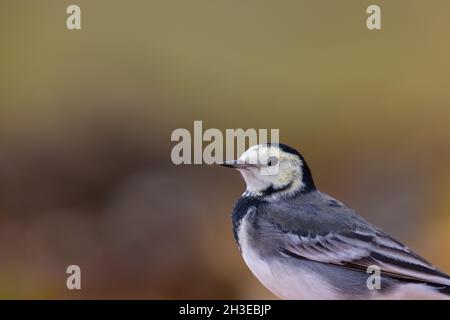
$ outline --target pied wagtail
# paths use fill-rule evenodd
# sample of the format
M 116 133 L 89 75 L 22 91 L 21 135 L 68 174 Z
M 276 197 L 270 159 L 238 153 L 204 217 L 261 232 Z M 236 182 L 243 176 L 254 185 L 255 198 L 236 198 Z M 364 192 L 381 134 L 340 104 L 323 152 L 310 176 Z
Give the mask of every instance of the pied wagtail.
M 237 168 L 246 181 L 247 189 L 235 205 L 232 215 L 233 233 L 245 262 L 260 282 L 276 295 L 285 299 L 431 299 L 450 298 L 450 276 L 441 271 L 378 228 L 369 223 L 341 202 L 318 190 L 313 181 L 310 169 L 301 154 L 291 147 L 281 144 L 262 144 L 251 147 L 238 160 L 223 162 L 223 166 Z M 376 266 L 380 272 L 379 288 L 369 288 L 367 279 L 373 274 L 367 272 L 369 266 Z

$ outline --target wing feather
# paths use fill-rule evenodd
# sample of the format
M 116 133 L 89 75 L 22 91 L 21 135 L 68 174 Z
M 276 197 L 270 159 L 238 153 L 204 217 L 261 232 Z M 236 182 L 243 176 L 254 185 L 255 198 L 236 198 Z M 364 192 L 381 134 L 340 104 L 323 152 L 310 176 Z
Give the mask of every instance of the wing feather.
M 365 232 L 361 231 L 357 231 L 338 233 L 331 232 L 324 235 L 301 235 L 291 232 L 286 232 L 286 238 L 285 247 L 281 251 L 288 255 L 320 262 L 344 266 L 355 269 L 365 270 L 370 265 L 376 265 L 380 267 L 381 272 L 392 277 L 402 279 L 408 279 L 414 281 L 425 282 L 437 285 L 450 285 L 450 277 L 413 252 L 407 247 L 378 230 L 374 232 L 369 231 Z

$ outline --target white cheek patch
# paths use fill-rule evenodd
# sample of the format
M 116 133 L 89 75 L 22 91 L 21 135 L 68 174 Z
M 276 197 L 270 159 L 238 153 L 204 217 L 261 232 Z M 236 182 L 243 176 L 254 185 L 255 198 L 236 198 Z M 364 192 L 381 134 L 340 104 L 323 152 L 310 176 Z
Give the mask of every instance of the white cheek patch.
M 277 165 L 273 166 L 266 166 L 261 168 L 260 173 L 263 176 L 274 176 L 279 174 L 280 168 L 278 163 Z

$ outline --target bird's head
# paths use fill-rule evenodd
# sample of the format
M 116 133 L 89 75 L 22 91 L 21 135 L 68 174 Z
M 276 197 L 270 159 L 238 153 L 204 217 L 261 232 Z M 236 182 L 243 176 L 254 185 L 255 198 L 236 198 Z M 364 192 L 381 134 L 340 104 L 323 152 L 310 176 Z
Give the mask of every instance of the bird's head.
M 260 144 L 252 147 L 245 151 L 239 159 L 222 163 L 223 166 L 234 168 L 238 170 L 244 178 L 247 185 L 246 193 L 250 195 L 266 197 L 277 197 L 287 196 L 303 192 L 308 192 L 316 189 L 309 168 L 301 154 L 293 148 L 283 144 Z

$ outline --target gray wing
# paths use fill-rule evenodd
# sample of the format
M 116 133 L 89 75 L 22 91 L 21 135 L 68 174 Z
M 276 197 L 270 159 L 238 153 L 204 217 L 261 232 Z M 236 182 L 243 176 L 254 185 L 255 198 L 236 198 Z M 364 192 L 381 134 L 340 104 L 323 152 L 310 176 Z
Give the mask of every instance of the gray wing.
M 326 195 L 319 193 L 314 198 L 284 206 L 272 207 L 271 212 L 266 215 L 267 219 L 271 220 L 269 224 L 276 227 L 278 249 L 282 254 L 296 258 L 338 265 L 366 272 L 368 266 L 373 265 L 378 266 L 383 274 L 399 279 L 416 281 L 448 286 L 450 285 L 450 276 L 440 271 L 434 266 L 413 252 L 407 247 L 389 236 L 381 230 L 371 225 L 340 202 Z

